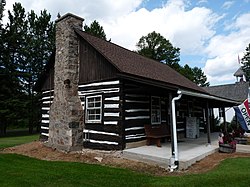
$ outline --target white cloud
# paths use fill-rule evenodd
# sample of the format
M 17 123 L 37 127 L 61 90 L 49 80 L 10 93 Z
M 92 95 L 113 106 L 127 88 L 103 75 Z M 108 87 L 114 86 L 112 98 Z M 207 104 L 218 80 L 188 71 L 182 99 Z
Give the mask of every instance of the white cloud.
M 208 2 L 208 0 L 201 0 L 199 1 L 198 1 L 197 5 L 203 4 L 207 4 Z
M 234 3 L 234 1 L 227 1 L 223 3 L 222 8 L 225 9 L 229 9 L 231 6 L 232 8 L 232 6 Z
M 200 54 L 203 50 L 205 43 L 215 34 L 214 25 L 220 18 L 218 15 L 214 13 L 209 9 L 202 7 L 197 7 L 187 11 L 185 10 L 186 4 L 184 4 L 184 1 L 168 1 L 168 3 L 159 8 L 149 11 L 143 8 L 139 9 L 121 17 L 114 19 L 112 23 L 107 22 L 103 22 L 104 27 L 107 33 L 111 35 L 112 41 L 116 42 L 121 45 L 131 49 L 135 49 L 135 45 L 138 41 L 140 37 L 154 31 L 158 32 L 173 43 L 174 46 L 181 48 L 181 53 L 186 54 Z
M 35 10 L 38 14 L 41 9 L 47 9 L 54 20 L 59 11 L 61 15 L 70 12 L 76 14 L 85 18 L 85 23 L 89 24 L 91 22 L 95 19 L 103 26 L 107 36 L 111 38 L 113 42 L 130 49 L 135 49 L 135 45 L 138 41 L 140 37 L 154 31 L 161 33 L 166 38 L 170 40 L 176 47 L 180 47 L 183 54 L 200 54 L 204 47 L 204 45 L 215 33 L 213 26 L 220 18 L 220 17 L 209 9 L 202 7 L 197 7 L 190 10 L 186 10 L 187 6 L 189 6 L 189 1 L 183 0 L 169 0 L 159 8 L 156 8 L 151 11 L 139 7 L 143 2 L 143 0 L 118 0 L 114 1 L 106 0 L 74 0 L 74 3 L 70 0 L 39 0 L 35 1 L 31 0 L 19 0 L 26 9 L 26 11 Z M 16 0 L 8 0 L 7 4 L 8 8 Z
M 88 24 L 96 19 L 104 28 L 108 38 L 111 38 L 114 43 L 130 49 L 135 49 L 135 45 L 141 36 L 146 35 L 150 32 L 155 31 L 160 33 L 175 46 L 181 48 L 181 55 L 204 55 L 204 59 L 208 59 L 204 68 L 204 70 L 212 84 L 220 82 L 233 81 L 232 73 L 237 70 L 237 55 L 242 53 L 245 49 L 246 45 L 250 42 L 250 21 L 250 14 L 245 14 L 240 16 L 236 16 L 232 22 L 224 27 L 227 35 L 218 34 L 216 31 L 216 24 L 225 17 L 216 13 L 211 9 L 201 6 L 204 4 L 209 5 L 208 0 L 201 0 L 197 2 L 197 7 L 191 8 L 189 0 L 175 0 L 161 1 L 166 3 L 150 11 L 142 7 L 146 0 L 118 0 L 114 1 L 110 0 L 44 0 L 8 0 L 5 8 L 9 10 L 14 2 L 20 2 L 28 12 L 32 9 L 37 13 L 46 8 L 51 15 L 54 21 L 59 11 L 61 15 L 70 12 L 85 18 L 85 24 Z M 233 6 L 233 1 L 226 1 L 222 7 L 229 8 Z
M 87 19 L 113 19 L 114 17 L 118 17 L 129 13 L 137 8 L 141 4 L 143 0 L 117 0 L 113 1 L 107 0 L 73 0 L 75 1 L 67 0 L 35 0 L 37 1 L 31 0 L 7 0 L 5 9 L 12 9 L 12 5 L 16 2 L 21 2 L 22 6 L 26 8 L 26 11 L 34 10 L 37 13 L 44 9 L 48 10 L 49 13 L 51 13 L 53 19 L 55 19 L 59 11 L 61 15 L 70 12 L 76 14 L 83 17 Z
M 211 39 L 209 44 L 206 49 L 206 53 L 208 54 L 209 59 L 208 59 L 204 68 L 205 73 L 208 77 L 208 80 L 213 84 L 217 84 L 220 82 L 234 82 L 235 78 L 233 77 L 233 73 L 239 68 L 238 59 L 239 54 L 241 59 L 244 54 L 245 48 L 250 42 L 250 35 L 249 37 L 250 29 L 250 24 L 248 20 L 250 19 L 250 14 L 244 14 L 239 16 L 231 26 L 231 32 L 227 35 L 219 35 L 215 36 Z

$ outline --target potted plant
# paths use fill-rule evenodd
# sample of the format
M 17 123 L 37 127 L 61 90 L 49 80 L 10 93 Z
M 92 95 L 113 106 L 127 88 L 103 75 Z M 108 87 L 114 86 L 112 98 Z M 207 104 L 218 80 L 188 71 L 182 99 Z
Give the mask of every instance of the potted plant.
M 232 153 L 236 151 L 236 147 L 237 141 L 235 140 L 234 139 L 233 135 L 230 133 L 220 133 L 219 136 L 218 140 L 219 142 L 219 151 L 225 153 Z
M 234 139 L 237 141 L 237 144 L 245 144 L 246 146 L 247 142 L 247 139 L 244 135 L 245 131 L 241 128 L 237 128 L 239 129 L 235 129 L 233 132 Z

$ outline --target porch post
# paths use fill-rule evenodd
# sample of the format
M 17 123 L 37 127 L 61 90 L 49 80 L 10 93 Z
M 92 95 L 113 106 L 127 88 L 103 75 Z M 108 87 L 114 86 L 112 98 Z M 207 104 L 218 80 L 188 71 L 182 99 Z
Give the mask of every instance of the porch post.
M 222 108 L 223 121 L 224 127 L 224 131 L 227 132 L 227 127 L 226 120 L 225 107 Z
M 210 124 L 210 119 L 209 108 L 209 104 L 207 100 L 206 102 L 206 107 L 205 112 L 206 120 L 207 130 L 207 134 L 208 144 L 211 144 L 211 139 Z
M 235 116 L 236 124 L 237 129 L 238 127 L 238 118 L 236 114 L 233 116 Z

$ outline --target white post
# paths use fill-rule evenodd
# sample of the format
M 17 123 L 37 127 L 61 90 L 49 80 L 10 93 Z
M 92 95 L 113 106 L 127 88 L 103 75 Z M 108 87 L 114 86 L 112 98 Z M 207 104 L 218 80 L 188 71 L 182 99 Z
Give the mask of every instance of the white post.
M 170 159 L 170 163 L 169 167 L 171 172 L 175 169 L 178 169 L 179 163 L 178 153 L 177 136 L 176 119 L 175 102 L 176 101 L 180 99 L 182 95 L 181 91 L 179 89 L 177 92 L 178 96 L 173 98 L 172 101 L 172 121 L 173 125 L 172 126 L 173 140 L 172 140 L 174 143 L 174 149 L 173 153 L 174 153 Z

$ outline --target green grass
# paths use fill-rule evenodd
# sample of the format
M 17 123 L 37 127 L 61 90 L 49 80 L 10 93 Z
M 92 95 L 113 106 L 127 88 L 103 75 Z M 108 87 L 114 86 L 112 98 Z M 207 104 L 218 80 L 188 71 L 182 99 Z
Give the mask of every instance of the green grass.
M 222 162 L 217 168 L 207 173 L 203 174 L 199 174 L 187 175 L 179 177 L 166 177 L 154 183 L 157 186 L 165 186 L 163 185 L 170 186 L 195 186 L 193 187 L 205 186 L 218 187 L 216 186 L 223 187 L 246 187 L 250 186 L 250 158 L 230 158 L 232 159 L 227 159 L 223 161 Z
M 97 165 L 85 164 L 81 163 L 63 162 L 56 162 L 44 161 L 13 154 L 0 154 L 0 176 L 1 186 L 68 186 L 111 186 L 142 186 L 143 183 L 149 183 L 154 179 L 146 175 L 144 175 L 127 170 L 123 169 L 111 168 Z
M 6 137 L 1 137 L 0 140 L 0 150 L 7 147 L 11 147 L 13 146 L 22 144 L 27 143 L 32 141 L 37 140 L 39 139 L 39 135 L 38 134 L 34 134 L 32 135 L 18 136 L 8 137 L 10 136 Z
M 198 187 L 203 186 L 223 186 L 228 187 L 249 186 L 250 182 L 250 158 L 240 158 L 228 159 L 222 162 L 222 163 L 219 167 L 212 171 L 204 174 L 198 174 L 179 176 L 174 176 L 158 177 L 137 173 L 129 170 L 81 163 L 46 161 L 34 159 L 19 155 L 11 154 L 0 154 L 0 176 L 1 186 L 104 186 L 102 187 L 109 186 L 109 187 L 116 186 L 163 186 L 185 186 L 189 187 L 196 186 Z
M 120 186 L 125 187 L 144 186 L 148 187 L 155 186 L 177 186 L 191 187 L 210 186 L 214 187 L 217 186 L 234 187 L 241 186 L 243 187 L 250 186 L 250 158 L 236 158 L 224 160 L 216 169 L 204 174 L 197 174 L 178 176 L 173 176 L 159 177 L 147 175 L 135 172 L 129 170 L 97 165 L 72 162 L 45 161 L 14 154 L 0 154 L 0 186 L 39 186 L 68 186 L 101 186 L 105 187 Z M 0 138 L 0 148 L 8 147 L 32 141 L 38 139 L 38 135 L 32 135 L 28 136 L 20 136 Z

